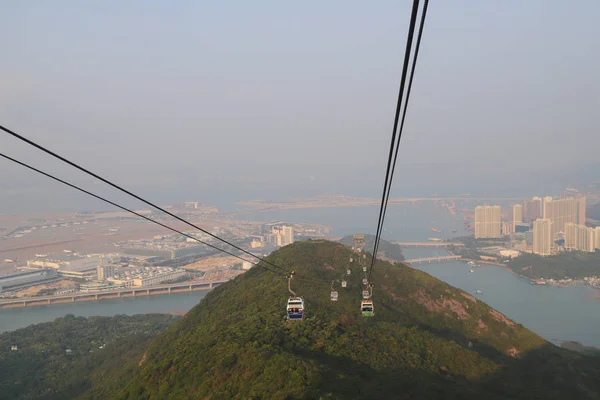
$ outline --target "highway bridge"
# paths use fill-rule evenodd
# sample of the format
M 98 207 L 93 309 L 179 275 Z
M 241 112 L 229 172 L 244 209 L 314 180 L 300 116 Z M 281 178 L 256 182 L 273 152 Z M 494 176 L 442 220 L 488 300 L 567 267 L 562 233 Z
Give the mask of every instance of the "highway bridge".
M 228 281 L 226 280 L 217 280 L 213 281 L 195 281 L 144 287 L 133 287 L 115 290 L 91 292 L 80 292 L 62 295 L 31 297 L 25 297 L 5 299 L 0 299 L 0 308 L 25 307 L 47 305 L 58 303 L 70 303 L 84 301 L 95 301 L 105 299 L 128 297 L 134 297 L 185 292 L 199 290 L 211 290 L 215 287 Z
M 418 263 L 419 264 L 425 262 L 431 263 L 432 262 L 437 262 L 452 261 L 459 260 L 463 257 L 459 256 L 452 255 L 450 256 L 444 256 L 432 257 L 420 258 L 404 260 L 403 262 L 409 264 L 414 264 Z
M 434 247 L 457 246 L 464 246 L 464 243 L 456 242 L 441 242 L 429 241 L 427 242 L 391 242 L 394 244 L 398 245 L 402 247 Z

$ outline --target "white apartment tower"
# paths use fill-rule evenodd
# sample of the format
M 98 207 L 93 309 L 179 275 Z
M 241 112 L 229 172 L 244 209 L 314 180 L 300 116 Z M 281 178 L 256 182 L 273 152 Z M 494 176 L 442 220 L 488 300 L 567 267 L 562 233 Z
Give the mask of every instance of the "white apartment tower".
M 585 225 L 586 221 L 586 197 L 581 195 L 578 199 L 578 224 L 583 225 Z
M 543 218 L 552 220 L 553 226 L 553 235 L 555 235 L 559 232 L 565 232 L 565 224 L 569 223 L 578 224 L 582 219 L 585 225 L 585 197 L 583 197 L 575 198 L 552 199 L 552 197 L 544 197 Z
M 286 245 L 294 243 L 294 232 L 292 227 L 290 226 L 283 226 L 282 233 L 283 238 L 282 239 L 285 244 L 283 245 Z
M 523 206 L 520 204 L 517 204 L 513 205 L 512 213 L 512 217 L 513 231 L 514 233 L 516 230 L 516 225 L 522 223 L 523 221 Z
M 272 228 L 272 233 L 276 238 L 276 245 L 282 247 L 294 243 L 294 236 L 293 227 L 289 226 L 278 226 Z
M 536 219 L 533 224 L 533 253 L 543 256 L 547 256 L 551 255 L 551 251 L 553 242 L 552 229 L 552 221 L 549 219 Z
M 587 227 L 583 225 L 571 223 L 567 223 L 565 226 L 565 249 L 570 250 L 575 250 L 589 252 L 594 252 L 596 247 L 596 229 Z
M 501 225 L 501 211 L 500 206 L 479 206 L 475 208 L 475 238 L 502 238 Z

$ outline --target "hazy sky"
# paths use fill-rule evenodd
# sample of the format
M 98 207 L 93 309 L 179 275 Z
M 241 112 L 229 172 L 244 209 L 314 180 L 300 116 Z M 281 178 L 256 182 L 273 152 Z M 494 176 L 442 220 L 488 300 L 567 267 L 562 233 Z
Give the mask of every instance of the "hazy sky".
M 407 1 L 236 1 L 205 2 L 7 1 L 0 1 L 3 22 L 0 26 L 0 123 L 33 139 L 119 183 L 147 188 L 148 195 L 167 187 L 185 188 L 185 195 L 203 200 L 208 192 L 233 193 L 229 184 L 252 188 L 282 185 L 282 175 L 298 190 L 340 192 L 379 195 L 387 156 L 411 4 Z M 538 171 L 581 167 L 598 161 L 600 92 L 600 23 L 600 2 L 596 0 L 564 1 L 547 0 L 431 1 L 400 153 L 404 164 L 436 164 L 424 173 L 414 166 L 400 166 L 394 192 L 406 194 L 426 181 L 447 188 L 460 178 L 498 179 L 498 183 L 545 178 Z M 0 191 L 14 199 L 47 187 L 54 191 L 66 191 L 24 172 L 18 167 L 0 159 Z M 53 160 L 3 134 L 0 138 L 1 151 L 85 184 L 87 178 L 71 173 Z M 447 163 L 461 164 L 456 177 L 448 174 Z M 334 181 L 347 186 L 328 186 Z

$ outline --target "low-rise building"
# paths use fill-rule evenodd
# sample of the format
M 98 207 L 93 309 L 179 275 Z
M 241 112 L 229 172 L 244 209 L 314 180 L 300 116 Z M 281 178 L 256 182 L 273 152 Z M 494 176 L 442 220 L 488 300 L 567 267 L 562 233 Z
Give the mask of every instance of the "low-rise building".
M 103 291 L 110 290 L 114 289 L 113 283 L 108 281 L 104 282 L 92 281 L 94 282 L 90 282 L 82 283 L 80 285 L 80 291 L 85 292 L 90 292 Z
M 42 269 L 44 270 L 27 271 L 0 277 L 0 292 L 15 290 L 19 290 L 24 288 L 41 284 L 53 282 L 61 279 L 57 272 L 52 269 Z
M 503 257 L 507 257 L 512 258 L 518 257 L 520 254 L 520 252 L 516 250 L 507 249 L 499 251 L 499 255 Z
M 175 270 L 153 275 L 143 276 L 139 278 L 133 278 L 134 286 L 150 286 L 159 284 L 168 281 L 177 279 L 184 276 L 188 275 L 187 271 L 181 270 Z

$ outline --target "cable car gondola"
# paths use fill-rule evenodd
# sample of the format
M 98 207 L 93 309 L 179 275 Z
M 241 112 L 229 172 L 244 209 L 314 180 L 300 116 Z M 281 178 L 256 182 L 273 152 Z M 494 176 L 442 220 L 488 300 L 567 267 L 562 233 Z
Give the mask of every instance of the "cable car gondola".
M 289 297 L 287 305 L 287 309 L 288 319 L 293 320 L 302 320 L 304 316 L 304 301 L 302 297 Z
M 351 270 L 349 268 L 347 271 L 347 275 L 350 275 L 351 274 Z
M 367 267 L 365 266 L 363 266 L 363 272 L 367 272 Z
M 369 317 L 374 316 L 374 306 L 372 301 L 370 300 L 363 300 L 361 303 L 361 312 L 363 317 Z
M 290 320 L 302 320 L 304 316 L 304 300 L 302 297 L 298 297 L 291 289 L 291 281 L 295 271 L 292 271 L 288 279 L 288 289 L 292 295 L 288 300 L 286 309 L 287 313 L 287 318 Z
M 342 280 L 341 285 L 344 289 L 345 288 L 347 287 L 347 282 L 344 280 Z
M 331 295 L 330 297 L 331 301 L 337 301 L 338 299 L 338 293 L 334 288 L 334 281 L 332 281 L 331 286 Z

